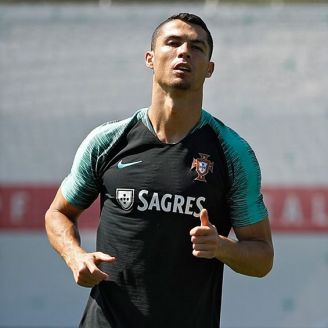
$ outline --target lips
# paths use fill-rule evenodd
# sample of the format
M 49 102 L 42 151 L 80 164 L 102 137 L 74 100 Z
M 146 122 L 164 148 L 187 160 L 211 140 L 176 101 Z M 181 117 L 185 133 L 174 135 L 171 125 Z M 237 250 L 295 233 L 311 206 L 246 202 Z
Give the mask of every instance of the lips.
M 191 72 L 191 66 L 187 63 L 179 63 L 175 65 L 173 69 L 176 70 L 186 72 Z

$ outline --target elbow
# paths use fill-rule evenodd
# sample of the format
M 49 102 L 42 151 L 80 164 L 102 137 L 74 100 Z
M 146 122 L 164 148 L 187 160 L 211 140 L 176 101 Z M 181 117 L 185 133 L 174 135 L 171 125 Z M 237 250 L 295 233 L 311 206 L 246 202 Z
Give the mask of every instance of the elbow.
M 48 232 L 49 227 L 50 229 L 51 224 L 53 221 L 54 212 L 53 211 L 50 207 L 45 213 L 44 218 L 44 223 L 46 231 Z
M 48 209 L 45 214 L 44 217 L 44 222 L 46 231 L 47 231 L 47 227 L 50 220 L 50 218 L 51 214 L 49 209 Z
M 262 278 L 268 275 L 270 272 L 272 268 L 272 264 L 267 266 L 266 266 L 259 271 L 259 272 L 254 276 L 258 278 Z
M 268 275 L 271 271 L 273 267 L 274 253 L 273 249 L 271 246 L 267 251 L 264 257 L 261 262 L 263 262 L 258 264 L 258 271 L 257 271 L 255 276 L 259 278 L 262 278 Z

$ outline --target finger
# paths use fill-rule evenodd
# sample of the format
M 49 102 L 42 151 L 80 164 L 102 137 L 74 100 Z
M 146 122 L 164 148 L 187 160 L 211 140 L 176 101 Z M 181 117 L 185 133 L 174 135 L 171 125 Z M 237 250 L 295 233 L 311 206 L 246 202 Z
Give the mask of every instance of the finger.
M 196 235 L 198 236 L 193 235 L 191 238 L 191 242 L 197 244 L 204 244 L 210 242 L 210 238 L 208 236 L 204 235 Z
M 85 279 L 81 279 L 77 281 L 77 284 L 80 286 L 88 288 L 91 288 L 98 284 L 99 283 L 92 280 Z
M 88 261 L 89 262 L 86 262 L 87 267 L 91 275 L 90 279 L 91 278 L 94 281 L 98 283 L 103 280 L 107 280 L 109 276 L 108 275 L 108 274 L 102 271 L 92 262 Z
M 116 258 L 107 254 L 100 252 L 97 252 L 93 253 L 93 255 L 94 258 L 96 263 L 102 262 L 106 262 L 110 263 L 115 261 L 116 259 Z
M 201 226 L 210 226 L 211 224 L 209 220 L 208 213 L 206 209 L 204 208 L 203 208 L 200 213 Z
M 92 287 L 99 283 L 101 280 L 99 282 L 99 277 L 96 276 L 91 273 L 87 265 L 85 265 L 85 268 L 78 271 L 79 272 L 74 273 L 75 280 L 78 285 L 85 287 Z
M 208 245 L 206 244 L 193 244 L 192 246 L 194 250 L 201 251 L 208 251 L 210 250 Z
M 192 254 L 196 257 L 199 258 L 205 258 L 209 259 L 212 258 L 212 253 L 208 251 L 193 250 Z
M 211 231 L 210 227 L 206 226 L 197 226 L 199 227 L 195 227 L 190 231 L 190 235 L 193 236 L 204 236 L 208 235 Z

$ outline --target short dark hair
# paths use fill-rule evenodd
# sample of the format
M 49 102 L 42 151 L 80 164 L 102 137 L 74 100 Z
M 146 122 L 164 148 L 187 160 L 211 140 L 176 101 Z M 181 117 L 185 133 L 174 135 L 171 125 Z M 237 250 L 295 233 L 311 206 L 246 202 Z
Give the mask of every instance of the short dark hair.
M 204 21 L 198 16 L 193 14 L 187 13 L 178 13 L 180 14 L 173 15 L 168 18 L 157 26 L 152 35 L 151 42 L 151 50 L 154 50 L 157 37 L 158 37 L 160 30 L 162 26 L 171 21 L 176 20 L 180 20 L 187 23 L 194 24 L 199 26 L 206 32 L 207 36 L 207 40 L 209 47 L 209 58 L 211 59 L 212 54 L 213 50 L 213 41 L 212 36 Z

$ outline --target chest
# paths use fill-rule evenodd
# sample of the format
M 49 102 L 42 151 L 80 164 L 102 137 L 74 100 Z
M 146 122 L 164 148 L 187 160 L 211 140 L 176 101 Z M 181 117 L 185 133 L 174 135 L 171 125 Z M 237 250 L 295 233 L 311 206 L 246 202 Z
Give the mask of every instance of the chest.
M 198 218 L 200 211 L 203 207 L 208 208 L 209 214 L 218 218 L 222 216 L 227 187 L 226 168 L 225 160 L 216 135 L 208 128 L 201 129 L 191 134 L 181 142 L 173 145 L 163 144 L 149 131 L 144 127 L 139 127 L 125 136 L 122 140 L 103 175 L 102 204 L 105 210 L 121 215 L 127 216 L 132 215 L 136 216 L 149 213 L 153 216 L 171 216 L 176 215 L 194 218 Z

